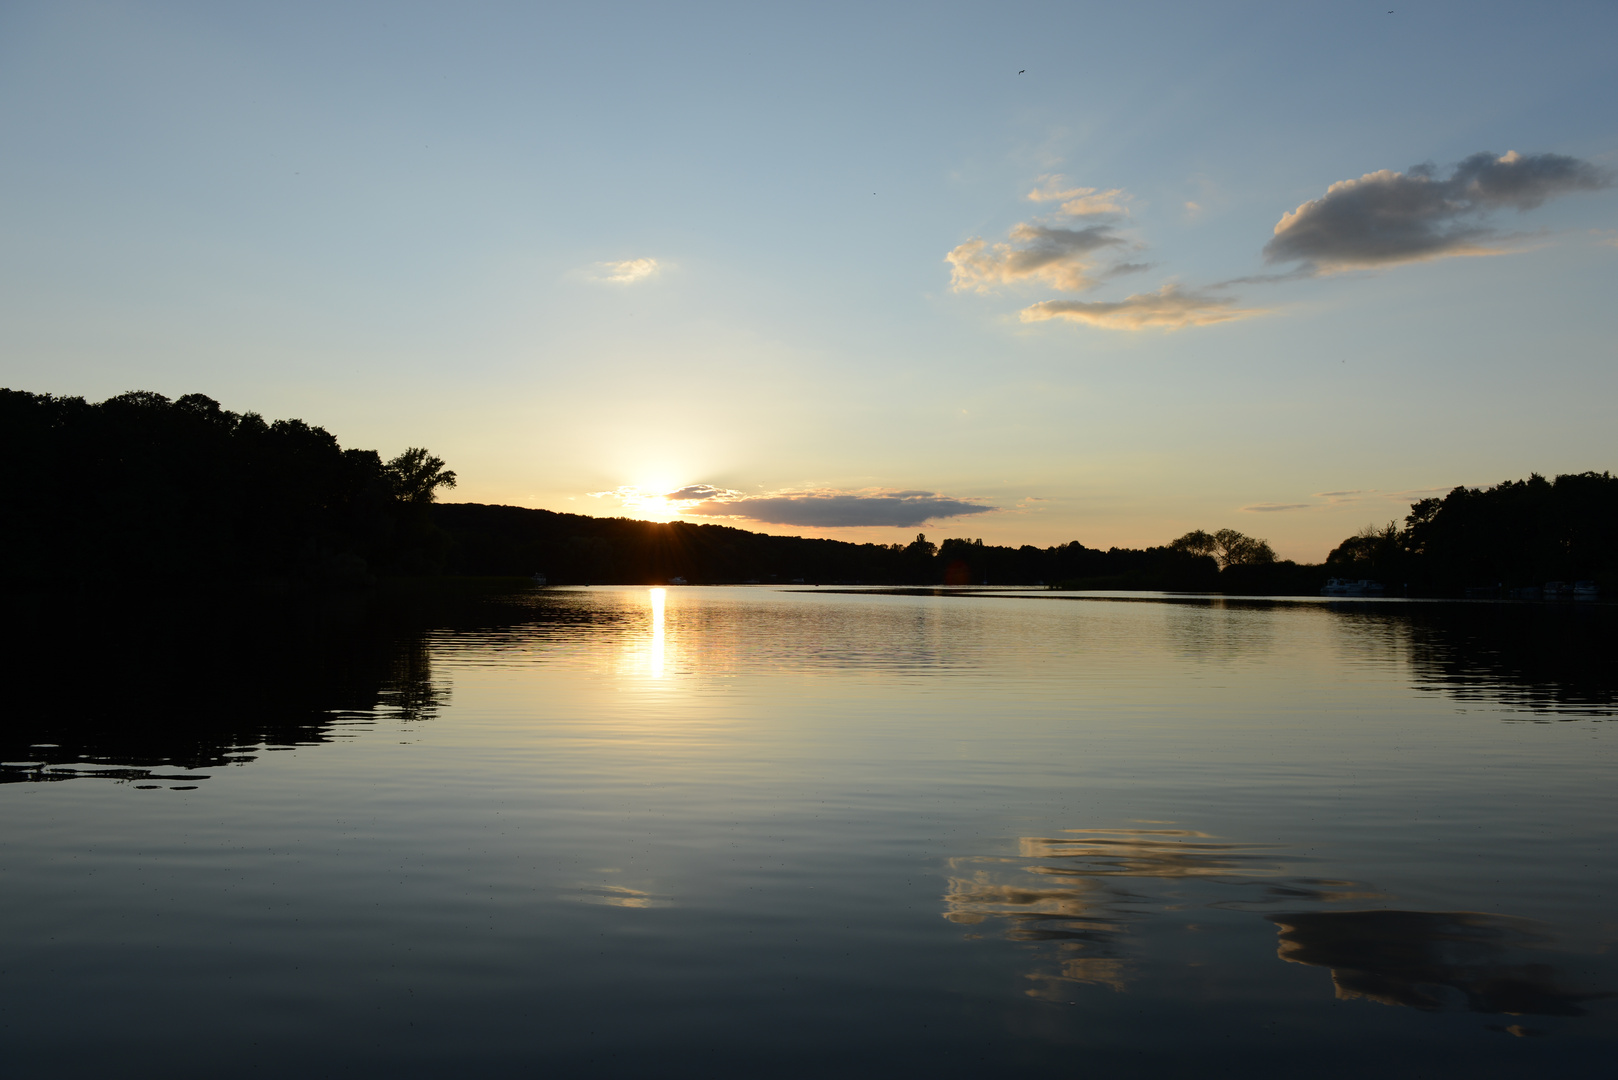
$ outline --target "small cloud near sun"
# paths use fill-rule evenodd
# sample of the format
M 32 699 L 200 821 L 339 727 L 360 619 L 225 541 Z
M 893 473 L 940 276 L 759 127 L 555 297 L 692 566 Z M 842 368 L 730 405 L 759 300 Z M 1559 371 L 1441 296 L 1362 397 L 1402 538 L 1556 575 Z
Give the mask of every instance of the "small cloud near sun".
M 665 500 L 673 502 L 684 501 L 701 501 L 718 498 L 726 498 L 735 496 L 741 493 L 704 484 L 696 484 L 683 487 L 676 491 L 667 493 L 662 496 Z
M 677 515 L 804 527 L 837 528 L 883 526 L 912 527 L 939 519 L 979 514 L 1000 509 L 991 505 L 924 490 L 861 489 L 853 492 L 835 489 L 789 490 L 752 495 L 707 484 L 691 484 L 663 493 L 629 485 L 606 491 L 587 493 L 594 497 L 617 499 L 625 511 L 664 519 Z
M 885 491 L 877 488 L 848 491 L 831 489 L 785 491 L 756 495 L 733 493 L 687 506 L 682 512 L 692 516 L 738 519 L 776 525 L 823 528 L 871 527 L 876 526 L 915 527 L 935 520 L 996 511 L 999 507 L 921 490 Z
M 594 264 L 582 273 L 590 281 L 612 284 L 629 284 L 641 281 L 659 274 L 663 267 L 655 258 L 637 258 L 628 260 L 601 262 Z

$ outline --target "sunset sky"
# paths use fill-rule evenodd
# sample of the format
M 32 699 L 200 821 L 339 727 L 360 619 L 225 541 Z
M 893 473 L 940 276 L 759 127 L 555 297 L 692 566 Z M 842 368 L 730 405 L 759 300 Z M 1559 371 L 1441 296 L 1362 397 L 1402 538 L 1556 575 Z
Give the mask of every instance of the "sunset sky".
M 0 385 L 100 399 L 129 389 L 208 394 L 228 408 L 320 423 L 350 447 L 428 446 L 460 474 L 452 498 L 884 542 L 969 535 L 989 542 L 1142 546 L 1221 526 L 1269 538 L 1281 556 L 1314 562 L 1359 526 L 1403 516 L 1410 500 L 1461 485 L 1618 466 L 1618 5 L 1434 3 L 547 5 L 528 3 L 8 3 L 0 5 Z

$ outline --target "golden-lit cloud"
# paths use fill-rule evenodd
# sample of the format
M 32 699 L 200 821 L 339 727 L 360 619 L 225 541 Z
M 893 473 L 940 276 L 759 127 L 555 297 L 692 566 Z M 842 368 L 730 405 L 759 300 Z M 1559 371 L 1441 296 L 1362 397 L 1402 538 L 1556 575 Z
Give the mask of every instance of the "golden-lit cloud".
M 1021 312 L 1021 320 L 1028 322 L 1062 319 L 1110 329 L 1129 330 L 1163 329 L 1170 330 L 1227 322 L 1263 314 L 1262 309 L 1237 307 L 1235 299 L 1205 291 L 1185 290 L 1175 284 L 1166 284 L 1155 292 L 1135 294 L 1120 301 L 1092 302 L 1049 300 L 1032 305 Z
M 957 246 L 945 256 L 951 267 L 951 290 L 987 293 L 1001 286 L 1042 283 L 1063 291 L 1078 292 L 1093 286 L 1099 278 L 1096 268 L 1102 254 L 1109 249 L 1126 246 L 1126 241 L 1108 225 L 1100 224 L 1078 229 L 1068 229 L 1021 222 L 1010 230 L 1008 242 L 990 244 L 976 237 Z
M 584 273 L 588 279 L 596 282 L 614 284 L 632 284 L 658 275 L 663 268 L 655 258 L 637 258 L 622 261 L 597 263 Z
M 1060 212 L 1071 216 L 1085 216 L 1119 214 L 1127 213 L 1128 194 L 1122 188 L 1102 189 L 1091 187 L 1063 187 L 1067 180 L 1058 173 L 1039 177 L 1039 184 L 1027 194 L 1026 199 L 1037 203 L 1060 202 Z
M 1282 215 L 1263 251 L 1266 262 L 1300 262 L 1321 273 L 1451 257 L 1501 254 L 1496 231 L 1483 223 L 1490 211 L 1508 208 L 1526 212 L 1559 195 L 1611 186 L 1611 172 L 1581 159 L 1555 154 L 1524 155 L 1513 151 L 1497 157 L 1489 152 L 1474 154 L 1459 163 L 1448 177 L 1438 178 L 1432 165 L 1421 165 L 1401 173 L 1385 169 L 1331 184 L 1324 195 Z

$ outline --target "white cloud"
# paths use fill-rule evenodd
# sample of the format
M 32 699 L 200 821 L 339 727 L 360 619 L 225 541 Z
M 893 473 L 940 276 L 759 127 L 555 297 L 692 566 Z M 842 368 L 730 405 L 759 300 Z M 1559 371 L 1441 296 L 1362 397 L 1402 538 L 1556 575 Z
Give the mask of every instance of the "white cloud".
M 589 280 L 602 283 L 619 284 L 628 284 L 644 280 L 659 274 L 662 268 L 658 260 L 651 258 L 638 258 L 622 261 L 597 263 L 584 273 Z

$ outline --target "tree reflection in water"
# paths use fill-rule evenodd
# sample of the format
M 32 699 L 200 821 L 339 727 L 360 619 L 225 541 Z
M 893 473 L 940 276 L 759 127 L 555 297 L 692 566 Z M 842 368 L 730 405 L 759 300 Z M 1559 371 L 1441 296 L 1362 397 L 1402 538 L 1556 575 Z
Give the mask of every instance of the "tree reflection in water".
M 190 784 L 210 778 L 203 771 L 251 762 L 264 752 L 347 737 L 353 727 L 389 717 L 410 721 L 430 719 L 448 700 L 448 690 L 431 674 L 428 628 L 448 624 L 480 626 L 534 620 L 536 613 L 474 596 L 327 598 L 165 598 L 114 596 L 42 600 L 17 621 L 23 631 L 9 642 L 4 730 L 0 737 L 0 782 L 48 782 L 91 777 L 132 783 L 138 787 Z
M 1618 708 L 1618 607 L 1604 604 L 1472 603 L 1387 604 L 1338 602 L 1330 604 L 1352 652 L 1394 662 L 1408 662 L 1418 689 L 1439 691 L 1459 701 L 1501 705 L 1542 718 L 1560 716 L 1571 719 L 1613 715 Z

